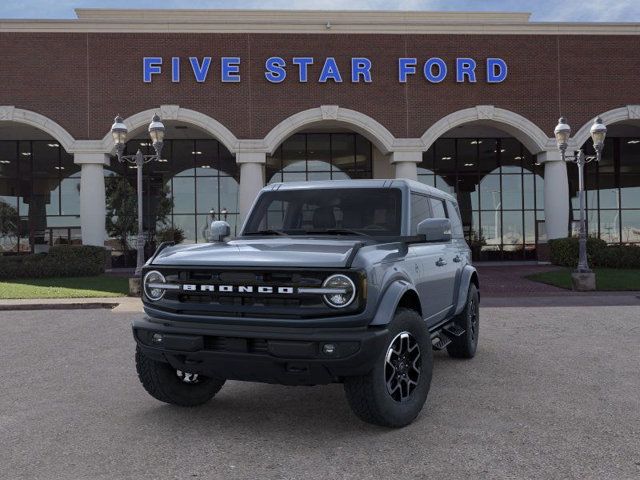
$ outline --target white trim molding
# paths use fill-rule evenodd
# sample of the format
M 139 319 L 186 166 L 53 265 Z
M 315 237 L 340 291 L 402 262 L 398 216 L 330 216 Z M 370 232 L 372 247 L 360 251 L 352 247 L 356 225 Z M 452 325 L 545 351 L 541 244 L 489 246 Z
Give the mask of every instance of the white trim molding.
M 0 106 L 0 122 L 4 121 L 13 122 L 24 124 L 34 127 L 52 136 L 67 152 L 72 153 L 75 140 L 63 127 L 56 122 L 42 115 L 32 111 L 19 108 L 12 106 Z
M 423 134 L 421 138 L 426 150 L 439 138 L 451 129 L 468 123 L 475 122 L 496 126 L 517 139 L 533 154 L 553 148 L 555 144 L 553 139 L 548 137 L 538 126 L 526 118 L 514 112 L 491 105 L 479 105 L 474 107 L 456 111 L 442 118 L 436 122 Z
M 329 125 L 343 126 L 362 135 L 372 142 L 383 154 L 389 154 L 394 148 L 395 138 L 387 128 L 369 116 L 351 109 L 342 108 L 336 105 L 324 105 L 319 107 L 302 111 L 283 120 L 270 131 L 264 138 L 264 147 L 268 153 L 272 154 L 282 142 L 295 133 L 306 128 L 319 125 Z
M 193 33 L 227 33 L 231 32 L 252 33 L 374 34 L 509 35 L 640 35 L 640 23 L 570 22 L 530 22 L 530 13 L 494 12 L 361 11 L 319 10 L 252 10 L 202 9 L 76 9 L 77 19 L 0 19 L 0 32 L 84 32 Z
M 148 125 L 153 115 L 158 113 L 163 121 L 171 120 L 182 122 L 199 128 L 210 134 L 223 144 L 234 155 L 238 149 L 238 140 L 234 134 L 220 122 L 211 117 L 202 113 L 175 105 L 161 105 L 159 108 L 146 110 L 135 114 L 125 119 L 124 122 L 130 133 Z M 111 132 L 107 132 L 101 142 L 104 153 L 115 154 L 115 148 Z
M 617 123 L 634 120 L 639 122 L 640 118 L 640 105 L 628 105 L 607 111 L 599 115 L 605 126 L 608 126 Z M 596 117 L 593 117 L 579 129 L 571 139 L 568 150 L 576 150 L 581 148 L 590 137 L 590 129 L 594 122 Z

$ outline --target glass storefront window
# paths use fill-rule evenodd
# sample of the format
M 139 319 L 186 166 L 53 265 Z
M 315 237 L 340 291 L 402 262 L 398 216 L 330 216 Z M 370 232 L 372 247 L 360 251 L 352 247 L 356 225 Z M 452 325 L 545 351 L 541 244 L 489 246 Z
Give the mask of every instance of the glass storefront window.
M 372 145 L 367 139 L 358 134 L 352 133 L 302 133 L 293 135 L 283 142 L 273 155 L 267 158 L 266 173 L 267 183 L 298 181 L 329 180 L 336 180 L 354 178 L 372 178 Z
M 636 210 L 623 210 L 621 218 L 622 238 L 622 243 L 640 243 L 640 209 Z
M 212 220 L 225 219 L 231 226 L 232 235 L 237 231 L 239 175 L 239 169 L 232 154 L 222 145 L 214 139 L 175 140 L 167 139 L 164 144 L 161 161 L 156 161 L 145 164 L 143 171 L 143 191 L 145 218 L 145 231 L 151 230 L 153 240 L 158 232 L 167 228 L 182 228 L 185 238 L 185 243 L 207 242 L 207 234 Z M 113 158 L 109 170 L 105 170 L 105 176 L 112 181 L 125 181 L 129 184 L 132 194 L 135 194 L 136 170 L 122 164 Z M 126 151 L 135 153 L 138 147 L 146 154 L 152 153 L 152 147 L 147 140 L 133 140 L 127 143 Z M 107 243 L 116 250 L 122 249 L 120 240 L 111 238 Z M 121 255 L 123 259 L 117 266 L 131 265 L 136 259 L 126 259 Z M 131 236 L 128 240 L 130 249 L 135 247 L 135 236 Z
M 19 141 L 0 141 L 0 252 L 16 252 L 27 253 L 33 251 L 35 245 L 54 245 L 62 243 L 80 243 L 78 228 L 80 224 L 79 213 L 80 207 L 79 176 L 80 166 L 73 164 L 73 156 L 64 151 L 56 140 Z
M 485 260 L 535 259 L 537 245 L 544 234 L 537 226 L 539 216 L 544 220 L 543 169 L 535 164 L 535 159 L 518 140 L 511 138 L 440 138 L 423 156 L 423 160 L 418 166 L 418 180 L 456 195 L 462 219 L 465 236 L 471 247 L 474 258 Z
M 609 243 L 640 243 L 634 223 L 640 204 L 640 157 L 640 138 L 618 137 L 607 137 L 601 162 L 588 164 L 585 170 L 585 178 L 589 228 L 589 234 L 600 238 Z M 571 197 L 571 203 L 574 209 L 573 214 L 574 232 L 579 218 L 577 194 L 577 168 L 573 165 L 568 165 Z M 587 154 L 594 154 L 590 140 L 583 147 Z

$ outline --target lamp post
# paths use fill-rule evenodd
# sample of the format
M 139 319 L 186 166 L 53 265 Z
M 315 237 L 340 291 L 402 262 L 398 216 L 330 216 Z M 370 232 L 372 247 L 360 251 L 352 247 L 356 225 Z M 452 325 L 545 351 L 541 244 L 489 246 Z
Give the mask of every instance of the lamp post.
M 148 128 L 149 135 L 151 139 L 155 154 L 151 155 L 143 155 L 140 149 L 133 155 L 124 155 L 125 144 L 128 130 L 121 117 L 117 115 L 111 128 L 111 132 L 115 143 L 117 157 L 120 162 L 133 164 L 137 170 L 137 194 L 138 216 L 138 232 L 136 240 L 137 258 L 135 274 L 140 276 L 144 261 L 144 248 L 145 242 L 143 230 L 143 195 L 142 172 L 144 164 L 161 158 L 161 154 L 165 132 L 165 128 L 159 116 L 155 113 Z
M 595 156 L 586 156 L 583 150 L 580 149 L 572 154 L 567 154 L 566 151 L 568 146 L 571 130 L 564 117 L 561 117 L 558 124 L 554 130 L 558 148 L 561 153 L 563 161 L 567 161 L 575 163 L 578 167 L 579 197 L 580 216 L 579 225 L 579 259 L 577 268 L 572 276 L 574 280 L 574 288 L 578 289 L 591 290 L 595 289 L 595 276 L 588 266 L 587 253 L 587 237 L 585 211 L 584 166 L 592 161 L 600 161 L 607 129 L 600 117 L 596 118 L 590 130 L 590 132 L 596 154 Z M 588 284 L 583 289 L 576 285 L 576 277 L 584 276 Z

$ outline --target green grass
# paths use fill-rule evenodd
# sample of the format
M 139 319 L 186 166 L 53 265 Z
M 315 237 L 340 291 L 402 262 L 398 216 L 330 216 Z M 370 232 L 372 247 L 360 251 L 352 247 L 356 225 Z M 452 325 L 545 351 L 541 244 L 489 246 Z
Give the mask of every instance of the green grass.
M 40 299 L 63 298 L 87 298 L 124 296 L 128 294 L 128 278 L 101 275 L 92 277 L 49 278 L 35 279 L 20 279 L 5 281 L 0 281 L 0 299 Z
M 629 291 L 640 290 L 640 270 L 636 269 L 618 269 L 596 268 L 594 270 L 596 274 L 596 287 L 598 291 Z M 571 275 L 572 269 L 567 268 L 530 275 L 526 277 L 531 280 L 567 289 L 571 289 Z

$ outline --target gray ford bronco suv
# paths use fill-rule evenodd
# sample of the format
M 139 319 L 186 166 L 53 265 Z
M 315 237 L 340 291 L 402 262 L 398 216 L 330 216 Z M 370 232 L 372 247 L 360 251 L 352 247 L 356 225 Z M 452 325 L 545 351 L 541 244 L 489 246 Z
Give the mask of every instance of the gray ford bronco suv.
M 133 322 L 137 371 L 144 388 L 157 400 L 181 406 L 197 406 L 210 400 L 228 379 L 295 385 L 342 383 L 353 412 L 366 422 L 397 428 L 413 422 L 425 403 L 432 379 L 433 349 L 446 349 L 452 358 L 473 358 L 477 347 L 479 327 L 479 283 L 465 239 L 456 200 L 444 192 L 410 180 L 398 180 L 357 180 L 272 184 L 261 190 L 237 238 L 229 239 L 230 225 L 220 221 L 211 223 L 211 243 L 173 246 L 161 245 L 143 269 L 143 300 L 145 315 Z

